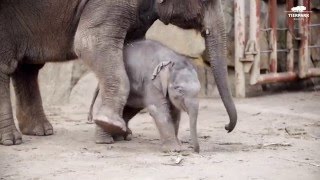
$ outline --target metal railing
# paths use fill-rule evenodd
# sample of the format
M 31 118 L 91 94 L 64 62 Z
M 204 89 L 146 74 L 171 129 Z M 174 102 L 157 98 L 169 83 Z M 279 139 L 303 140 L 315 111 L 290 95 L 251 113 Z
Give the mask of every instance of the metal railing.
M 310 24 L 310 0 L 299 0 L 298 5 L 306 7 L 305 13 L 309 13 L 309 18 L 301 18 L 295 20 L 287 15 L 285 28 L 277 28 L 277 22 L 278 18 L 277 11 L 277 0 L 268 0 L 269 28 L 261 29 L 260 20 L 261 0 L 234 0 L 235 22 L 235 81 L 236 97 L 245 97 L 246 93 L 245 77 L 245 73 L 250 73 L 250 85 L 293 81 L 311 77 L 320 76 L 320 68 L 309 67 L 310 55 L 310 48 L 320 48 L 318 45 L 309 46 L 310 28 L 319 28 L 320 24 Z M 265 74 L 260 74 L 260 55 L 264 53 L 268 53 L 269 61 L 269 73 Z M 260 49 L 258 41 L 261 32 L 269 32 L 269 49 L 263 50 Z M 277 45 L 278 31 L 286 31 L 286 49 L 278 49 Z M 286 66 L 287 68 L 285 72 L 278 72 L 278 53 L 286 53 Z M 249 36 L 245 37 L 246 33 L 245 16 L 245 3 L 247 3 L 250 2 L 249 29 L 248 28 Z M 291 8 L 294 7 L 294 0 L 286 0 L 286 13 L 291 12 Z M 297 68 L 294 67 L 295 63 L 294 52 L 298 51 L 299 56 L 297 60 L 299 64 Z M 299 41 L 298 49 L 294 49 L 294 41 Z M 295 21 L 297 21 L 298 27 L 294 28 Z M 295 31 L 298 31 L 297 36 L 295 35 Z

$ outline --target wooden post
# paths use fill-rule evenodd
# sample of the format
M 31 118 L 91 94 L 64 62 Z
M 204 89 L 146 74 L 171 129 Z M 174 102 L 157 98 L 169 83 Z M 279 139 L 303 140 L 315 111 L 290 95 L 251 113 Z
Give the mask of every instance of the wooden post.
M 246 96 L 245 81 L 245 74 L 243 65 L 241 61 L 244 58 L 245 40 L 245 0 L 235 0 L 234 3 L 235 26 L 235 91 L 235 95 L 236 97 L 240 97 L 242 98 Z

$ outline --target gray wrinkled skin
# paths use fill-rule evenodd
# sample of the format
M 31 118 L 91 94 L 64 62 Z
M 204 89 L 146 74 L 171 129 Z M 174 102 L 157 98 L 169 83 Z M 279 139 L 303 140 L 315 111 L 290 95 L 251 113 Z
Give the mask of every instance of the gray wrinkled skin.
M 157 42 L 149 40 L 145 40 L 127 44 L 124 49 L 124 58 L 125 66 L 130 82 L 130 92 L 123 112 L 126 123 L 137 113 L 142 109 L 146 108 L 155 121 L 159 131 L 164 151 L 180 151 L 180 144 L 177 137 L 178 133 L 181 111 L 187 112 L 190 118 L 190 122 L 191 138 L 196 152 L 199 152 L 199 144 L 198 144 L 196 127 L 199 102 L 197 97 L 200 90 L 200 83 L 195 70 L 189 59 L 174 52 L 170 49 Z M 90 108 L 88 121 L 92 121 L 93 106 L 99 90 L 97 89 Z M 127 132 L 127 137 L 131 136 L 131 132 Z M 132 115 L 128 116 L 129 112 Z
M 166 24 L 170 23 L 185 29 L 194 29 L 204 35 L 207 55 L 222 100 L 228 113 L 230 121 L 225 128 L 229 133 L 235 128 L 237 121 L 237 112 L 228 86 L 227 71 L 226 41 L 225 24 L 220 0 L 108 0 L 0 0 L 0 7 L 0 137 L 0 144 L 7 145 L 14 145 L 22 143 L 21 135 L 14 123 L 9 85 L 12 78 L 16 96 L 17 118 L 20 131 L 24 134 L 41 136 L 54 134 L 53 127 L 47 119 L 43 109 L 41 97 L 37 80 L 39 71 L 46 62 L 59 62 L 81 58 L 95 74 L 98 78 L 101 95 L 101 103 L 94 120 L 97 125 L 96 131 L 97 143 L 113 143 L 112 136 L 125 135 L 128 131 L 123 117 L 130 117 L 134 113 L 122 114 L 127 111 L 125 106 L 129 93 L 129 78 L 126 73 L 123 60 L 123 50 L 124 44 L 143 38 L 150 26 L 158 19 Z M 135 112 L 136 108 L 129 111 Z

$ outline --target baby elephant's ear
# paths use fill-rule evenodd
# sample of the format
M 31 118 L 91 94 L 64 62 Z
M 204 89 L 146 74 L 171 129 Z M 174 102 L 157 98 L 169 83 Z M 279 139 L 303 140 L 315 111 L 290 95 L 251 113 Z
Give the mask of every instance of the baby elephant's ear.
M 162 91 L 163 95 L 166 97 L 168 89 L 168 83 L 170 70 L 169 65 L 173 63 L 170 61 L 165 61 L 160 63 L 159 63 L 155 68 L 152 75 L 152 78 L 151 78 L 155 87 L 161 91 Z

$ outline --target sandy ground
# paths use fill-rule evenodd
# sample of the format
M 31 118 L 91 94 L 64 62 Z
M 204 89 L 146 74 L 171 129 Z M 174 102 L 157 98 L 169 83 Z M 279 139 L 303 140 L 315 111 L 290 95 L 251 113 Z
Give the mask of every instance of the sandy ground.
M 296 93 L 286 93 L 246 99 L 236 99 L 239 117 L 239 122 L 234 132 L 229 134 L 223 129 L 228 117 L 220 99 L 201 99 L 199 118 L 199 137 L 201 150 L 201 154 L 193 154 L 190 145 L 187 114 L 182 115 L 182 120 L 179 137 L 183 144 L 185 151 L 179 154 L 167 154 L 160 151 L 159 135 L 153 121 L 147 113 L 137 115 L 131 122 L 130 126 L 134 134 L 133 141 L 123 141 L 110 145 L 98 145 L 94 143 L 94 125 L 86 123 L 86 108 L 71 106 L 46 107 L 47 114 L 55 129 L 53 136 L 41 137 L 23 136 L 24 143 L 18 146 L 0 147 L 0 179 L 136 179 L 245 179 L 273 179 L 304 179 L 320 179 L 320 92 L 300 92 Z

